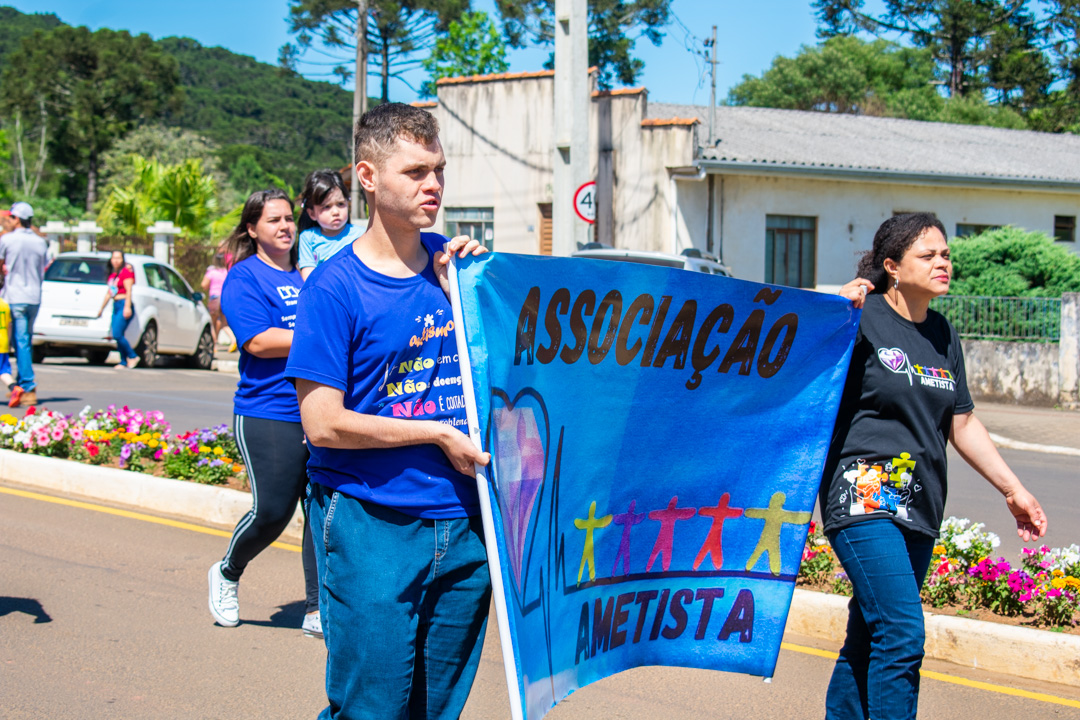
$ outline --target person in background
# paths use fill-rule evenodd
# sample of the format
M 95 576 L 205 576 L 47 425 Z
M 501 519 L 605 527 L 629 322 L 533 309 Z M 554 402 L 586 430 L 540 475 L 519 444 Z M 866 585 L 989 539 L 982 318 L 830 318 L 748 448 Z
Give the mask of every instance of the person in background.
M 826 717 L 832 720 L 908 720 L 916 718 L 925 633 L 920 593 L 943 517 L 947 486 L 946 447 L 950 440 L 962 458 L 1002 493 L 1024 542 L 1044 536 L 1048 521 L 1041 507 L 1000 456 L 983 424 L 974 416 L 959 334 L 943 316 L 928 308 L 931 300 L 948 292 L 953 267 L 943 225 L 931 213 L 909 213 L 884 221 L 858 267 L 858 277 L 840 291 L 863 310 L 819 494 L 825 532 L 853 587 L 846 637 L 827 690 Z
M 36 384 L 32 364 L 32 346 L 33 328 L 40 305 L 43 279 L 47 261 L 47 242 L 32 230 L 33 208 L 25 202 L 15 202 L 10 209 L 11 215 L 18 221 L 15 229 L 5 235 L 0 243 L 0 259 L 5 265 L 6 275 L 3 295 L 10 307 L 15 332 L 18 384 L 22 391 L 18 406 L 32 406 L 37 404 Z
M 352 244 L 365 230 L 349 223 L 349 208 L 346 187 L 339 172 L 327 169 L 311 172 L 305 181 L 301 197 L 302 210 L 298 223 L 300 242 L 298 267 L 305 281 L 316 266 Z
M 9 353 L 11 337 L 11 313 L 7 302 L 0 298 L 0 382 L 7 388 L 8 407 L 18 407 L 24 390 L 17 384 L 13 376 Z
M 293 339 L 297 300 L 303 281 L 296 267 L 295 227 L 292 202 L 285 192 L 275 189 L 255 192 L 246 200 L 239 223 L 225 242 L 235 260 L 222 289 L 221 304 L 241 350 L 239 365 L 240 377 L 234 399 L 234 433 L 245 464 L 252 493 L 253 507 L 237 524 L 223 559 L 209 567 L 209 610 L 217 623 L 228 628 L 239 624 L 238 583 L 249 562 L 272 543 L 288 525 L 307 484 L 308 449 L 301 424 L 296 391 L 283 375 Z M 306 636 L 323 637 L 319 611 L 319 586 L 310 528 L 305 521 L 302 555 L 306 589 L 306 613 L 301 627 Z
M 110 257 L 107 280 L 107 292 L 97 315 L 100 319 L 106 306 L 112 301 L 113 305 L 111 324 L 111 333 L 116 343 L 120 356 L 120 361 L 114 368 L 119 369 L 134 369 L 138 364 L 140 359 L 125 336 L 125 332 L 134 317 L 132 288 L 135 281 L 134 270 L 127 262 L 122 250 L 113 250 Z
M 211 329 L 215 346 L 217 345 L 220 330 L 228 324 L 222 312 L 220 299 L 222 288 L 228 272 L 224 264 L 225 255 L 220 249 L 214 256 L 212 264 L 205 271 L 201 284 L 202 289 L 207 293 L 207 305 L 211 318 Z

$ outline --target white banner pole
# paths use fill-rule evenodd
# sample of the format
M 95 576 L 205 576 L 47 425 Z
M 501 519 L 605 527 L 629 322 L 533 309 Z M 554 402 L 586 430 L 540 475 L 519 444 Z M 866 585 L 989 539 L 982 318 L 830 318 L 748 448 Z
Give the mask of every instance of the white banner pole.
M 496 540 L 492 507 L 488 490 L 487 468 L 475 465 L 477 486 L 480 502 L 487 554 L 504 666 L 511 708 L 511 720 L 523 720 L 522 701 L 518 682 L 519 672 L 512 642 L 500 561 Z M 471 372 L 471 367 L 461 305 L 457 265 L 458 258 L 455 253 L 451 258 L 448 270 L 449 285 L 463 393 L 465 398 L 470 437 L 477 448 L 484 451 Z

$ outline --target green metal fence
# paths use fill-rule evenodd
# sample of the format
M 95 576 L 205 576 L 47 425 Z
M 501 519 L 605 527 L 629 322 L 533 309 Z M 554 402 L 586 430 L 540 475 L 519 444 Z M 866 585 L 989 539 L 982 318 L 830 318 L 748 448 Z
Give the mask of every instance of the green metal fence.
M 1058 342 L 1060 337 L 1061 298 L 954 296 L 943 296 L 931 301 L 931 308 L 943 314 L 954 326 L 962 338 L 1049 343 Z

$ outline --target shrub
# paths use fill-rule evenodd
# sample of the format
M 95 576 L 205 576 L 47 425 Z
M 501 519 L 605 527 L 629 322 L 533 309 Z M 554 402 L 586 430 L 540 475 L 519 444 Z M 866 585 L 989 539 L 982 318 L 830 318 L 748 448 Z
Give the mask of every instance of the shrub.
M 954 268 L 954 276 L 950 289 L 950 295 L 994 296 L 999 297 L 1059 297 L 1064 292 L 1080 292 L 1080 257 L 1053 241 L 1043 232 L 1032 232 L 1009 226 L 986 231 L 976 236 L 957 239 L 950 243 Z

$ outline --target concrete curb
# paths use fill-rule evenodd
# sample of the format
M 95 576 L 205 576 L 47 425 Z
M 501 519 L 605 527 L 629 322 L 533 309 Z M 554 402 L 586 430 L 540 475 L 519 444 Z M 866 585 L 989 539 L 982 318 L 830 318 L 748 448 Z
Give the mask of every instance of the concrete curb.
M 927 613 L 925 617 L 926 640 L 925 649 L 927 658 L 942 660 L 963 666 L 1041 681 L 1075 686 L 1080 685 L 1080 636 Z M 848 597 L 796 589 L 785 629 L 804 635 L 841 644 L 846 632 Z
M 212 370 L 224 373 L 235 374 L 239 375 L 238 361 L 234 360 L 229 360 L 215 359 L 212 364 Z
M 0 450 L 0 480 L 63 494 L 119 504 L 138 509 L 230 528 L 251 508 L 252 496 L 245 492 L 68 461 Z M 966 666 L 1047 682 L 1080 686 L 1080 636 L 1076 636 L 926 613 L 926 657 Z M 795 633 L 840 644 L 846 631 L 848 597 L 795 589 L 786 628 Z M 281 539 L 299 544 L 302 536 L 302 515 L 298 509 Z
M 1025 451 L 1059 454 L 1080 457 L 1080 449 L 1065 446 L 1047 445 L 1023 442 L 1004 437 L 990 432 L 990 437 L 994 444 L 1000 447 Z
M 252 508 L 252 497 L 250 493 L 186 481 L 154 477 L 146 474 L 21 453 L 9 450 L 0 450 L 0 480 L 53 492 L 123 505 L 136 509 L 160 513 L 230 529 Z M 299 507 L 280 539 L 300 544 L 302 538 L 303 520 Z

